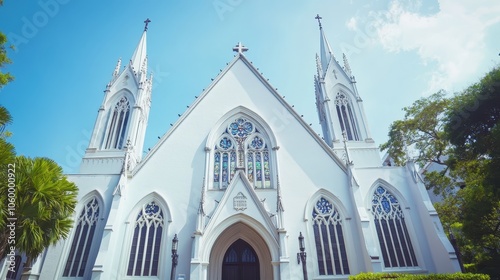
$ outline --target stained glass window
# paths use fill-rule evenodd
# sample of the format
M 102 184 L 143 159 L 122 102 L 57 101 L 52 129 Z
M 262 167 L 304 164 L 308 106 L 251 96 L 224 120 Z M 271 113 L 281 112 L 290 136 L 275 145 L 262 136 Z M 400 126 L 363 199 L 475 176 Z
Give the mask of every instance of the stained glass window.
M 236 169 L 236 151 L 235 142 L 229 134 L 225 133 L 220 139 L 215 147 L 214 162 L 214 188 L 226 188 L 231 180 L 234 176 Z
M 113 110 L 110 115 L 111 119 L 109 123 L 109 128 L 107 132 L 107 138 L 105 146 L 106 149 L 122 149 L 124 144 L 126 135 L 125 135 L 129 117 L 130 111 L 130 107 L 129 102 L 126 97 L 122 97 L 115 106 Z
M 341 128 L 342 132 L 345 131 L 347 135 L 347 140 L 352 140 L 359 141 L 360 139 L 357 125 L 355 117 L 352 110 L 351 105 L 348 99 L 344 93 L 338 93 L 335 102 L 337 114 Z
M 99 216 L 99 204 L 94 196 L 84 207 L 76 222 L 76 228 L 71 245 L 69 254 L 63 273 L 63 277 L 83 277 L 84 275 L 96 227 Z
M 162 209 L 153 201 L 148 204 L 143 206 L 137 217 L 135 225 L 131 248 L 127 272 L 127 276 L 158 276 L 158 267 L 159 261 L 161 240 L 163 228 L 164 220 Z
M 247 177 L 254 187 L 259 188 L 267 188 L 271 187 L 271 174 L 270 153 L 267 141 L 252 122 L 243 118 L 238 118 L 230 123 L 215 145 L 214 154 L 213 177 L 213 188 L 226 188 L 233 178 L 238 168 L 245 171 Z
M 384 262 L 384 266 L 388 268 L 395 267 L 413 267 L 418 265 L 413 247 L 409 235 L 405 220 L 404 214 L 400 204 L 394 195 L 381 186 L 378 186 L 373 195 L 372 200 L 372 212 L 374 216 L 374 221 Z
M 320 275 L 346 275 L 350 273 L 344 238 L 343 224 L 343 220 L 336 208 L 334 206 L 328 199 L 321 197 L 316 203 L 312 211 L 313 223 L 313 229 L 314 233 L 319 272 Z

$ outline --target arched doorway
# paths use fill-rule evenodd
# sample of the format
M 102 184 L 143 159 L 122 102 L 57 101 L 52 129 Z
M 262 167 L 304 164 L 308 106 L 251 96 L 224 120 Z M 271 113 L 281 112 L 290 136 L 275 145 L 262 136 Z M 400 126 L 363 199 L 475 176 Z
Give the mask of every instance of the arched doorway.
M 226 254 L 231 251 L 229 247 L 235 246 L 241 242 L 245 242 L 247 246 L 239 247 L 242 252 L 245 247 L 252 250 L 251 252 L 255 255 L 256 261 L 257 270 L 259 277 L 253 278 L 264 280 L 279 279 L 279 266 L 273 266 L 273 259 L 278 259 L 279 259 L 277 243 L 271 236 L 264 234 L 268 239 L 270 244 L 273 246 L 271 251 L 263 236 L 257 232 L 256 228 L 260 228 L 258 224 L 254 224 L 252 227 L 242 222 L 236 222 L 220 232 L 212 246 L 210 246 L 210 255 L 207 267 L 208 280 L 219 280 L 223 279 L 223 267 L 225 266 Z M 241 278 L 233 278 L 238 280 Z M 251 218 L 248 218 L 251 223 Z M 270 253 L 274 253 L 274 258 L 272 254 Z M 237 251 L 235 247 L 235 252 Z
M 252 247 L 246 242 L 241 239 L 238 239 L 228 248 L 224 256 L 222 267 L 222 280 L 260 280 L 259 264 L 259 260 L 257 255 Z

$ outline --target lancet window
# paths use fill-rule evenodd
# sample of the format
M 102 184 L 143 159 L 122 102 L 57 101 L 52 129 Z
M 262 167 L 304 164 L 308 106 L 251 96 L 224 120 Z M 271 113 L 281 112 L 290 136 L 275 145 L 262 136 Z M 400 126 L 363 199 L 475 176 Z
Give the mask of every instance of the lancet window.
M 373 195 L 372 200 L 372 210 L 374 217 L 374 221 L 384 262 L 385 268 L 402 267 L 413 267 L 418 265 L 412 244 L 405 221 L 404 213 L 400 204 L 394 195 L 381 186 L 378 186 Z
M 75 232 L 66 264 L 63 273 L 63 277 L 83 277 L 84 275 L 92 243 L 96 228 L 96 224 L 99 217 L 99 205 L 95 197 L 87 203 L 78 218 Z
M 117 103 L 111 113 L 111 117 L 108 128 L 107 135 L 107 139 L 105 145 L 105 149 L 122 149 L 125 141 L 125 135 L 127 128 L 130 112 L 130 105 L 128 100 L 126 97 L 122 97 Z
M 358 128 L 353 110 L 349 100 L 345 94 L 340 92 L 336 97 L 335 102 L 337 114 L 342 132 L 346 131 L 347 140 L 359 141 L 360 139 Z
M 322 275 L 346 275 L 350 273 L 346 250 L 343 225 L 344 221 L 335 207 L 328 199 L 321 197 L 316 203 L 312 211 L 313 229 L 318 262 L 319 274 Z
M 266 138 L 252 122 L 243 118 L 239 118 L 231 122 L 215 144 L 213 160 L 213 188 L 226 188 L 234 177 L 237 169 L 244 171 L 252 185 L 257 188 L 267 188 L 271 187 L 270 145 Z
M 160 248 L 164 222 L 163 210 L 153 201 L 143 206 L 137 217 L 135 224 L 127 272 L 127 276 L 158 276 L 158 269 L 160 253 Z

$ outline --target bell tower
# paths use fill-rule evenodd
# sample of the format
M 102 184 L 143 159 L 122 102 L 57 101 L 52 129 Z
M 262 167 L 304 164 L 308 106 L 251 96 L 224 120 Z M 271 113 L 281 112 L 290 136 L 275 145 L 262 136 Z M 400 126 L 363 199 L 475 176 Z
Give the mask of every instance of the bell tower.
M 130 61 L 121 69 L 121 58 L 117 63 L 110 82 L 106 85 L 103 102 L 99 108 L 91 139 L 82 161 L 79 173 L 86 174 L 120 174 L 124 165 L 125 158 L 127 158 L 127 168 L 131 169 L 141 160 L 147 123 L 151 104 L 152 82 L 152 74 L 148 78 L 147 69 L 147 61 L 146 42 L 149 20 L 147 18 L 142 35 Z
M 350 158 L 357 167 L 381 166 L 381 161 L 377 146 L 371 137 L 363 106 L 363 102 L 357 90 L 355 77 L 352 72 L 346 56 L 343 54 L 343 66 L 337 61 L 326 38 L 321 21 L 321 17 L 318 15 L 314 18 L 318 20 L 320 35 L 320 53 L 316 55 L 316 59 L 317 73 L 314 78 L 315 82 L 315 90 L 317 111 L 325 142 L 332 148 L 339 157 L 346 159 L 348 158 L 345 146 L 349 149 Z

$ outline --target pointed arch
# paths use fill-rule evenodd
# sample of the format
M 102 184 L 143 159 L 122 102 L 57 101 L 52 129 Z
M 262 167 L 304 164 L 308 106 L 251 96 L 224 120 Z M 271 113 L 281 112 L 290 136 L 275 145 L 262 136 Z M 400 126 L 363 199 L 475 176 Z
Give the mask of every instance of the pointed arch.
M 279 250 L 277 240 L 254 219 L 244 214 L 237 214 L 227 219 L 217 226 L 207 239 L 202 252 L 203 259 L 209 263 L 208 269 L 209 279 L 221 279 L 222 267 L 224 260 L 224 256 L 230 246 L 239 239 L 243 240 L 251 246 L 255 252 L 260 264 L 260 279 L 273 279 L 274 271 L 275 267 L 270 264 L 279 259 Z
M 216 124 L 209 134 L 207 138 L 206 150 L 210 152 L 208 164 L 206 167 L 209 180 L 209 188 L 216 189 L 224 189 L 229 185 L 235 174 L 237 169 L 243 170 L 254 188 L 272 188 L 276 171 L 276 158 L 275 154 L 276 140 L 268 124 L 254 112 L 242 106 L 239 106 L 224 115 Z
M 336 110 L 336 114 L 339 121 L 341 131 L 346 133 L 347 140 L 354 141 L 358 141 L 362 140 L 361 137 L 359 126 L 353 104 L 351 99 L 348 94 L 341 90 L 342 91 L 338 91 L 334 98 L 334 102 Z
M 101 229 L 100 222 L 103 218 L 105 214 L 105 209 L 102 197 L 98 191 L 94 190 L 87 194 L 81 199 L 82 203 L 77 207 L 75 220 L 75 224 L 72 235 L 72 241 L 69 246 L 66 261 L 62 269 L 62 277 L 83 277 L 89 274 L 96 258 Z
M 105 149 L 122 149 L 126 143 L 126 136 L 132 113 L 131 110 L 135 102 L 132 94 L 127 90 L 122 90 L 114 96 L 115 97 L 110 100 L 107 105 L 109 113 L 108 114 L 108 119 L 103 144 Z
M 168 224 L 171 220 L 170 211 L 166 203 L 158 193 L 154 192 L 141 199 L 131 211 L 128 220 L 130 226 L 127 234 L 128 238 L 128 246 L 126 250 L 125 259 L 121 259 L 125 262 L 125 268 L 124 275 L 128 277 L 141 276 L 158 276 L 161 278 L 165 270 L 165 268 L 159 264 L 163 263 L 166 256 L 166 251 L 162 245 L 166 237 L 168 230 Z
M 399 191 L 382 179 L 377 179 L 370 189 L 367 200 L 370 204 L 368 208 L 372 214 L 374 227 L 377 234 L 379 246 L 385 269 L 396 268 L 418 267 L 417 255 L 414 249 L 414 243 L 412 239 L 411 229 L 407 224 L 406 218 L 408 213 L 406 210 L 407 203 Z
M 311 238 L 308 240 L 315 240 L 308 243 L 315 248 L 315 255 L 317 270 L 319 276 L 328 275 L 348 275 L 351 273 L 349 257 L 351 255 L 352 241 L 349 237 L 351 236 L 348 222 L 351 218 L 347 216 L 347 212 L 341 201 L 335 195 L 324 189 L 320 189 L 307 201 L 306 209 L 305 220 L 310 220 L 310 226 L 312 230 L 309 230 Z

